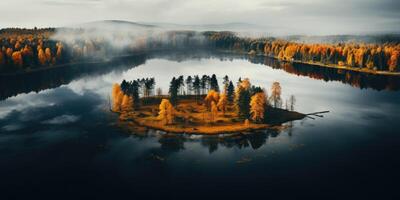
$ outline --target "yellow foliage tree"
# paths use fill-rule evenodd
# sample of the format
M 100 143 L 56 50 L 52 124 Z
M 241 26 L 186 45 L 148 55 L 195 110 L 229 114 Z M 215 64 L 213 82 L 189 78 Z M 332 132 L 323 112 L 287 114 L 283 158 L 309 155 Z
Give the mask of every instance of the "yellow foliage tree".
M 212 102 L 217 103 L 219 100 L 219 93 L 214 90 L 210 90 L 205 98 L 206 107 L 209 109 L 211 108 L 211 104 Z
M 52 58 L 52 54 L 50 48 L 46 48 L 45 51 L 45 57 L 47 62 L 50 63 Z
M 224 92 L 222 95 L 221 93 L 217 106 L 222 113 L 225 114 L 225 113 L 227 109 L 228 100 L 226 95 Z
M 282 93 L 281 87 L 279 82 L 275 82 L 272 84 L 271 91 L 271 96 L 269 97 L 270 101 L 271 104 L 275 106 L 273 107 L 281 107 L 282 102 L 281 97 L 281 91 Z
M 213 122 L 217 121 L 216 120 L 216 118 L 218 114 L 218 110 L 215 102 L 213 100 L 211 103 L 210 121 Z
M 63 49 L 63 45 L 61 43 L 57 43 L 57 48 L 56 57 L 57 59 L 61 59 Z
M 124 95 L 119 84 L 114 84 L 112 90 L 112 100 L 113 98 L 112 110 L 116 112 L 121 111 L 121 106 Z
M 9 48 L 8 49 L 7 47 L 6 52 L 7 57 L 11 58 L 13 51 L 13 49 Z
M 250 105 L 250 109 L 251 119 L 254 121 L 259 122 L 264 119 L 264 114 L 266 101 L 264 92 L 260 92 L 255 94 L 251 97 Z
M 44 52 L 42 48 L 39 48 L 38 51 L 38 58 L 39 62 L 43 67 L 46 63 L 46 57 Z
M 246 90 L 250 89 L 251 85 L 249 78 L 246 78 L 242 80 L 240 84 L 241 87 Z
M 122 99 L 121 106 L 121 110 L 127 112 L 129 112 L 133 110 L 133 106 L 134 102 L 133 101 L 133 97 L 129 96 L 124 94 Z
M 20 51 L 15 51 L 14 53 L 13 51 L 12 58 L 13 62 L 15 66 L 17 66 L 22 67 L 23 63 L 22 55 Z
M 162 120 L 163 124 L 166 125 L 171 124 L 173 123 L 174 115 L 174 108 L 173 106 L 168 99 L 162 99 L 162 100 L 159 106 L 159 112 L 158 119 Z

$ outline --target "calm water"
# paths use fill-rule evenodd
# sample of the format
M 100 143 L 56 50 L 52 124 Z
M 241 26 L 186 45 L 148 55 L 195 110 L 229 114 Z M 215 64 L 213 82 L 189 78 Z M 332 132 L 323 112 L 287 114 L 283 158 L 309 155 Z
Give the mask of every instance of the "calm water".
M 389 80 L 370 76 L 361 76 L 338 71 L 324 71 L 288 64 L 281 64 L 262 58 L 247 58 L 242 56 L 173 54 L 175 55 L 149 56 L 130 62 L 119 62 L 111 66 L 70 68 L 10 78 L 2 78 L 0 109 L 0 194 L 4 199 L 50 198 L 55 199 L 107 199 L 123 197 L 133 199 L 163 197 L 167 199 L 192 198 L 248 198 L 325 197 L 348 198 L 375 197 L 386 199 L 395 197 L 399 178 L 400 137 L 397 125 L 400 121 L 400 95 L 398 79 Z M 280 81 L 283 91 L 283 100 L 293 94 L 296 98 L 295 110 L 305 113 L 327 110 L 331 112 L 315 120 L 308 118 L 290 123 L 291 128 L 281 131 L 267 130 L 240 137 L 211 137 L 168 135 L 153 131 L 145 135 L 132 134 L 119 125 L 117 116 L 108 111 L 108 100 L 112 83 L 144 77 L 155 77 L 157 84 L 165 93 L 172 76 L 213 74 L 221 80 L 225 74 L 235 81 L 240 77 L 249 77 L 252 83 L 269 89 L 273 81 Z

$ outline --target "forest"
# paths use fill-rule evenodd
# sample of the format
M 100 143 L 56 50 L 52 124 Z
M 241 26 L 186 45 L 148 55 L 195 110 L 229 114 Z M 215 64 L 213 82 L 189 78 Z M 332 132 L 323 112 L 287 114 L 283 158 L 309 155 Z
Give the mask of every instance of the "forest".
M 397 41 L 381 43 L 364 43 L 360 42 L 356 43 L 352 42 L 332 44 L 326 43 L 303 43 L 293 42 L 285 40 L 273 38 L 250 38 L 240 37 L 231 32 L 206 32 L 205 34 L 209 40 L 214 41 L 216 48 L 227 50 L 241 51 L 251 54 L 260 54 L 280 59 L 286 61 L 300 61 L 303 63 L 319 63 L 324 65 L 343 66 L 354 68 L 363 68 L 375 71 L 385 71 L 396 72 L 400 71 L 400 43 Z
M 185 48 L 194 49 L 202 48 L 244 52 L 253 55 L 258 54 L 273 57 L 285 61 L 295 61 L 310 64 L 319 64 L 324 66 L 343 67 L 350 69 L 361 69 L 371 71 L 400 72 L 400 45 L 397 41 L 381 43 L 372 43 L 350 42 L 333 44 L 329 43 L 302 43 L 274 38 L 256 38 L 240 37 L 232 32 L 208 32 L 197 33 L 193 31 L 170 31 L 149 35 L 133 35 L 115 34 L 111 36 L 112 40 L 100 37 L 84 37 L 81 29 L 64 29 L 60 30 L 52 28 L 36 29 L 24 29 L 10 28 L 0 30 L 0 72 L 28 71 L 33 69 L 50 67 L 62 64 L 95 60 L 99 60 L 109 57 L 133 54 L 139 52 Z M 73 35 L 74 39 L 66 41 L 54 36 L 59 31 Z M 121 43 L 125 43 L 122 48 L 116 47 L 114 43 Z

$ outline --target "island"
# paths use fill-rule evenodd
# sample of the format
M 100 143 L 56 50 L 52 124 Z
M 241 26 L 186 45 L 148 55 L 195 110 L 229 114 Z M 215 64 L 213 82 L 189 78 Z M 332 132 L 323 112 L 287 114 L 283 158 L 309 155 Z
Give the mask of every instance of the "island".
M 130 81 L 123 80 L 121 84 L 114 84 L 112 88 L 112 103 L 110 100 L 110 110 L 119 114 L 119 120 L 122 124 L 133 132 L 144 132 L 150 129 L 159 130 L 171 133 L 200 134 L 210 135 L 232 133 L 248 132 L 270 128 L 283 128 L 282 124 L 290 121 L 304 119 L 308 115 L 294 111 L 295 97 L 292 95 L 286 102 L 284 109 L 281 97 L 281 87 L 278 81 L 273 83 L 268 98 L 266 89 L 257 86 L 253 86 L 248 78 L 239 79 L 235 86 L 228 76 L 223 77 L 223 91 L 219 90 L 218 82 L 215 74 L 211 76 L 205 75 L 201 76 L 189 76 L 185 79 L 182 75 L 171 80 L 168 95 L 163 94 L 161 88 L 154 89 L 155 82 L 154 78 L 139 79 Z

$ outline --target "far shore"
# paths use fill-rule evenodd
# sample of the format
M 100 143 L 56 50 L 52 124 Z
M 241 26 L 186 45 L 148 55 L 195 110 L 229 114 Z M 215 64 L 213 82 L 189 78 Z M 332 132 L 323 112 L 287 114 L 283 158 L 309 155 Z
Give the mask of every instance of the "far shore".
M 357 72 L 367 74 L 377 75 L 390 76 L 400 76 L 400 72 L 396 72 L 384 71 L 374 70 L 366 68 L 362 68 L 346 66 L 342 66 L 330 64 L 325 64 L 318 62 L 309 62 L 297 60 L 291 60 L 291 61 L 279 59 L 277 56 L 272 56 L 261 53 L 251 54 L 253 53 L 240 51 L 230 50 L 219 50 L 220 52 L 231 53 L 237 53 L 245 55 L 256 56 L 260 56 L 267 57 L 278 60 L 282 62 L 295 63 L 304 64 L 312 66 L 329 68 L 338 69 L 344 70 Z
M 360 68 L 356 67 L 342 66 L 330 64 L 325 64 L 318 62 L 309 62 L 297 60 L 291 60 L 291 61 L 279 59 L 277 56 L 272 56 L 260 53 L 254 54 L 248 52 L 232 50 L 220 50 L 219 48 L 218 52 L 240 54 L 245 55 L 256 56 L 260 56 L 267 57 L 278 60 L 282 62 L 295 63 L 304 64 L 317 67 L 323 67 L 327 68 L 358 72 L 359 73 L 375 75 L 388 76 L 400 76 L 400 72 L 380 71 L 370 69 L 366 68 Z M 79 62 L 74 62 L 62 64 L 51 66 L 40 67 L 31 69 L 23 70 L 12 72 L 8 72 L 0 73 L 0 76 L 13 76 L 26 74 L 55 69 L 60 68 L 71 66 L 82 65 L 88 65 L 103 64 L 110 63 L 119 59 L 123 59 L 135 56 L 145 55 L 152 52 L 157 51 L 163 51 L 169 49 L 161 49 L 157 50 L 152 50 L 123 55 L 114 56 L 107 58 L 101 59 L 87 60 L 83 60 Z

